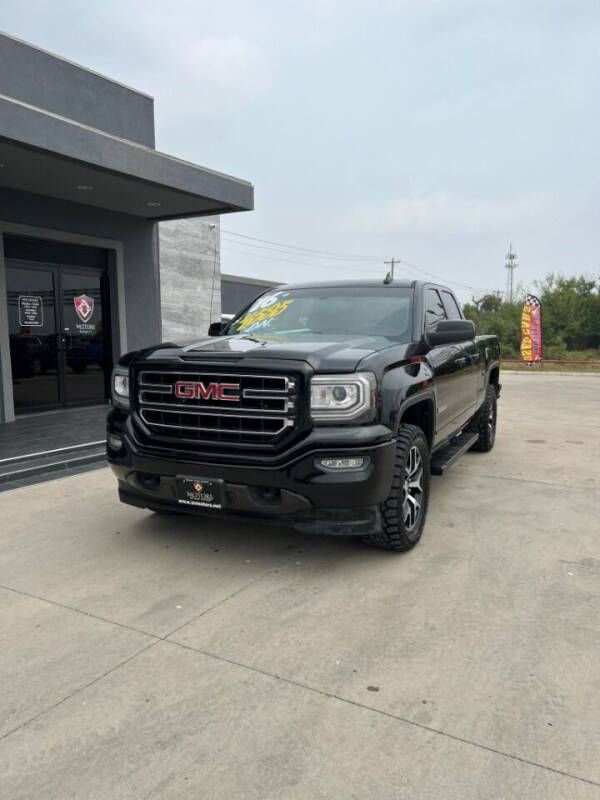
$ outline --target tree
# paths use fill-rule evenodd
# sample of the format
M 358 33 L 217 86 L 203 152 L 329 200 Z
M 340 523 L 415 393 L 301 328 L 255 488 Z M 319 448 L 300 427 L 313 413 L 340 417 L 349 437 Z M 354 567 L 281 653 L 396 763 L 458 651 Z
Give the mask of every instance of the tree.
M 542 319 L 544 352 L 545 358 L 598 358 L 600 345 L 600 282 L 582 276 L 567 278 L 552 273 L 536 283 L 536 292 L 542 303 Z M 504 357 L 518 357 L 520 345 L 520 322 L 522 302 L 505 302 L 499 295 L 487 294 L 464 306 L 465 316 L 474 322 L 478 333 L 489 333 L 497 335 L 500 340 Z

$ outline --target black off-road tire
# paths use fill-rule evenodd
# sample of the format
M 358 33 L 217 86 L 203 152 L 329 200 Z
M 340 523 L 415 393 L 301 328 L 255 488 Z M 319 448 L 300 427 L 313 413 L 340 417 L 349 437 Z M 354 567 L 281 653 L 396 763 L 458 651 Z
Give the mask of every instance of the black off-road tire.
M 423 431 L 417 425 L 400 425 L 396 442 L 396 457 L 393 481 L 389 496 L 380 506 L 383 531 L 363 537 L 363 541 L 378 548 L 400 552 L 406 551 L 415 546 L 421 537 L 426 519 L 430 488 L 430 455 L 427 440 Z M 406 482 L 415 458 L 415 449 L 419 455 L 421 467 L 420 479 L 422 488 L 418 513 L 412 525 L 406 515 Z M 414 501 L 410 501 L 410 506 L 414 507 Z
M 487 388 L 484 402 L 473 419 L 469 427 L 472 432 L 479 434 L 479 438 L 470 449 L 471 451 L 485 452 L 489 452 L 494 446 L 496 434 L 497 416 L 497 394 L 495 386 L 490 384 Z

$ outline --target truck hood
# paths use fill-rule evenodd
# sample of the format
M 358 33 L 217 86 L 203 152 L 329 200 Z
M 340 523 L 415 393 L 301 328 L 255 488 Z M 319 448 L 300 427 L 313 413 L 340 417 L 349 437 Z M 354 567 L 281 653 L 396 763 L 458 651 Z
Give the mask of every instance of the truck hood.
M 257 335 L 237 335 L 233 336 L 211 337 L 189 344 L 165 344 L 144 353 L 146 360 L 162 359 L 182 359 L 186 361 L 225 361 L 235 363 L 256 358 L 263 360 L 270 358 L 281 360 L 298 360 L 306 362 L 317 372 L 335 371 L 353 371 L 363 359 L 387 348 L 407 348 L 384 337 L 328 336 L 311 335 L 307 338 L 300 336 L 296 337 L 276 336 L 269 337 Z

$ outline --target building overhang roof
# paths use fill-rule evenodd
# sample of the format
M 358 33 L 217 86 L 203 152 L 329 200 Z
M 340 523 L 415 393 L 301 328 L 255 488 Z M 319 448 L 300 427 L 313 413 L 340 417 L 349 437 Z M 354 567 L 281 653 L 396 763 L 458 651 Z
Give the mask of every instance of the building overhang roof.
M 253 186 L 248 182 L 189 163 L 142 145 L 115 136 L 0 94 L 0 185 L 152 220 L 160 220 L 209 215 L 253 209 Z

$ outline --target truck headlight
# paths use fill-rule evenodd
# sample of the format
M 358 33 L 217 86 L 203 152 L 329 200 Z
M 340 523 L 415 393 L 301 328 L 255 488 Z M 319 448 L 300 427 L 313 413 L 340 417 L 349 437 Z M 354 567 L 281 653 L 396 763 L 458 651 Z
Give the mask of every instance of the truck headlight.
M 375 376 L 368 372 L 362 372 L 346 375 L 321 375 L 313 376 L 311 380 L 311 416 L 314 421 L 340 421 L 354 419 L 375 407 L 375 397 L 376 383 Z
M 130 405 L 129 380 L 129 369 L 118 366 L 114 368 L 112 378 L 112 397 L 114 405 L 128 410 Z

